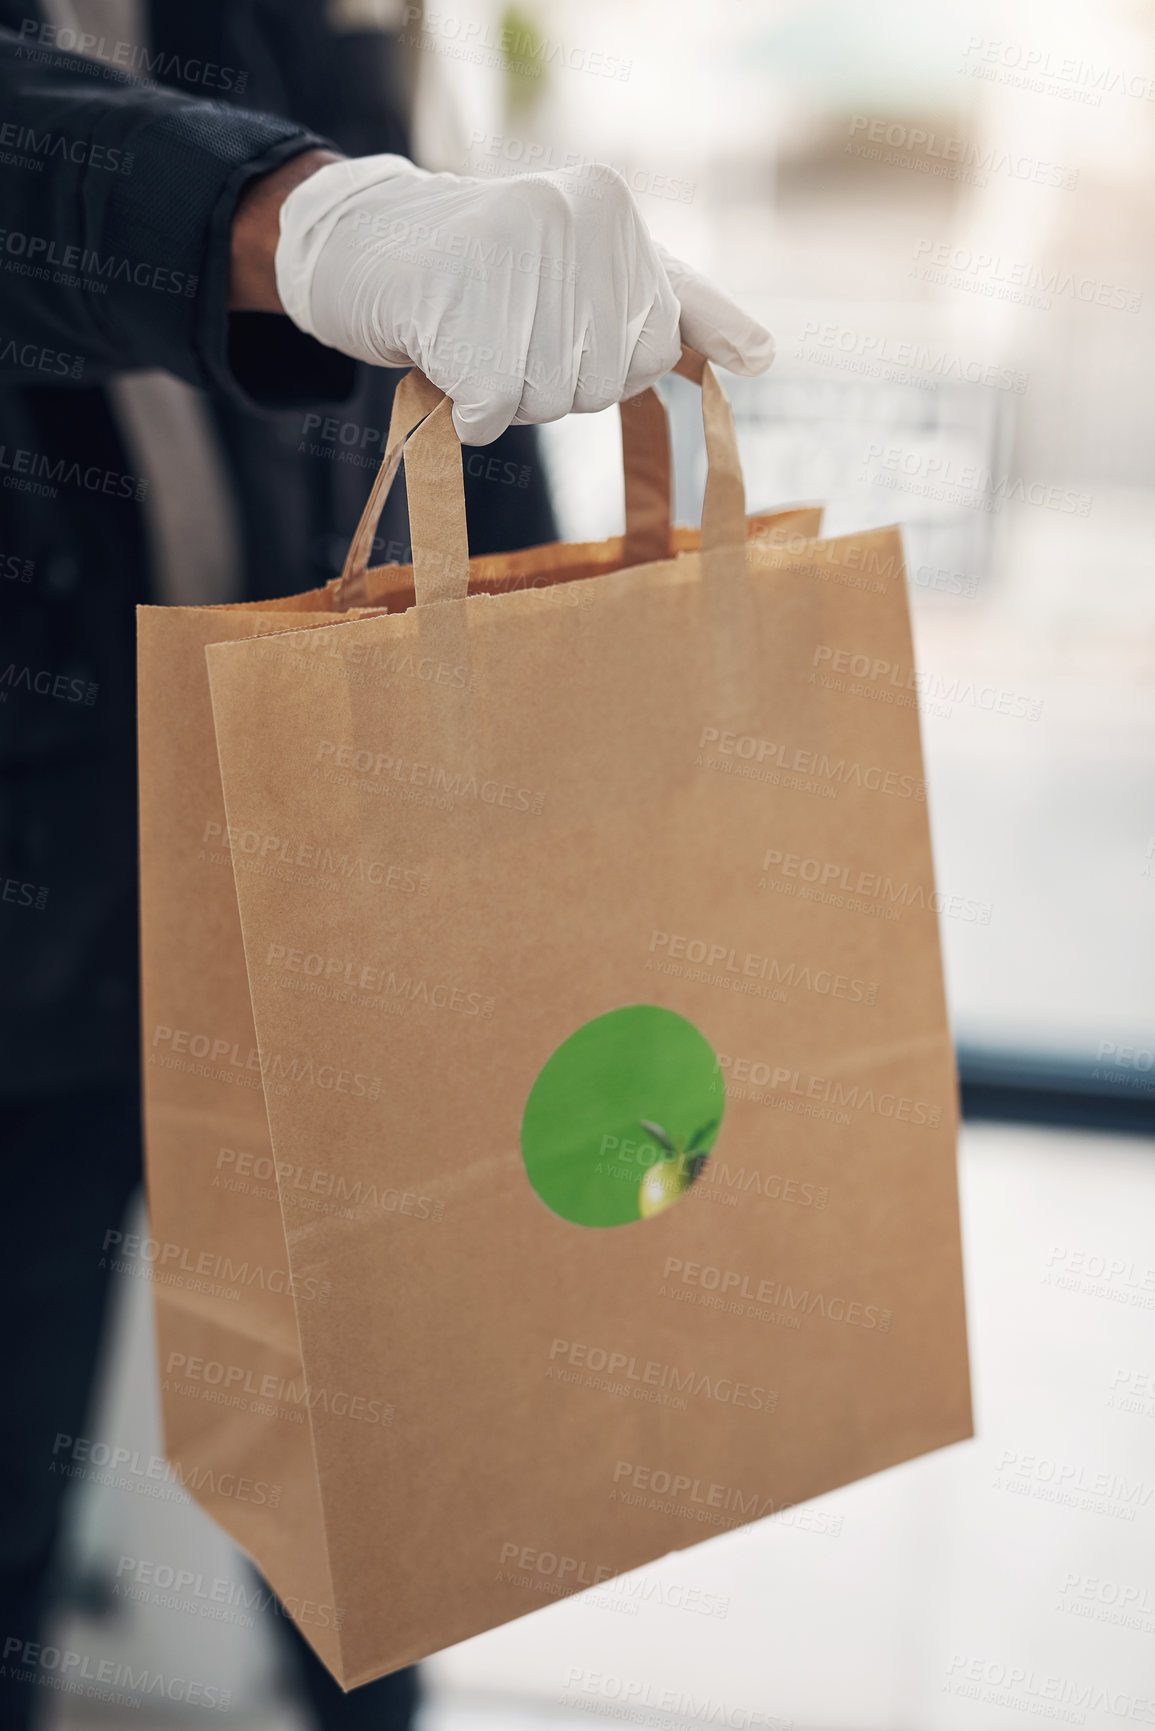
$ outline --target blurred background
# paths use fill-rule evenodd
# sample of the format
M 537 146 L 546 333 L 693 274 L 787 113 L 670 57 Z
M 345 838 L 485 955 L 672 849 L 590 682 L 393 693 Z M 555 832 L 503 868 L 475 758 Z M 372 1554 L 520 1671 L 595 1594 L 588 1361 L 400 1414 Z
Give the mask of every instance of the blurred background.
M 967 1110 L 961 1161 L 977 1438 L 673 1557 L 463 1645 L 427 1665 L 423 1731 L 622 1723 L 797 1727 L 799 1731 L 921 1731 L 1023 1726 L 1031 1715 L 1094 1728 L 1155 1721 L 1155 1026 L 1151 1000 L 1155 896 L 1155 198 L 1155 7 L 1150 0 L 921 5 L 897 0 L 525 0 L 509 10 L 482 0 L 444 0 L 445 9 L 332 0 L 346 30 L 393 30 L 409 88 L 415 156 L 424 166 L 494 176 L 595 158 L 625 171 L 653 234 L 722 284 L 776 333 L 778 361 L 762 380 L 730 379 L 752 509 L 824 500 L 830 533 L 901 521 L 906 538 L 947 978 Z M 73 1492 L 64 1637 L 88 1651 L 179 1670 L 230 1690 L 229 1725 L 307 1731 L 269 1624 L 244 1610 L 245 1563 L 183 1495 L 108 1488 L 82 1472 Z M 562 539 L 593 539 L 622 528 L 619 425 L 613 412 L 547 428 L 545 448 Z M 120 1276 L 94 1437 L 159 1454 L 146 1279 Z M 679 517 L 695 519 L 705 470 L 695 394 L 672 381 Z M 208 1618 L 180 1571 L 229 1582 L 228 1617 Z M 133 1725 L 197 1722 L 204 1709 L 144 1705 Z M 53 1731 L 94 1723 L 92 1705 L 52 1704 Z

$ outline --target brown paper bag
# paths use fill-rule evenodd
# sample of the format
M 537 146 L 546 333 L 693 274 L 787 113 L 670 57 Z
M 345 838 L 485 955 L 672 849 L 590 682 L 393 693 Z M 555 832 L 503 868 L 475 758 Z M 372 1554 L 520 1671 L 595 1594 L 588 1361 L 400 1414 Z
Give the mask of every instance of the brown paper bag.
M 254 1550 L 274 1581 L 306 1582 L 342 1615 L 315 1643 L 345 1685 L 358 1683 L 616 1572 L 971 1433 L 955 1174 L 955 1083 L 944 1003 L 900 536 L 893 529 L 824 543 L 750 537 L 729 407 L 700 356 L 682 364 L 701 383 L 710 466 L 700 548 L 549 589 L 469 594 L 459 451 L 442 401 L 406 446 L 417 604 L 402 612 L 208 647 L 213 713 L 229 826 L 287 849 L 290 869 L 235 873 L 299 1342 L 316 1485 Z M 200 1382 L 187 1377 L 169 1426 L 178 1451 L 206 1420 Z M 278 1396 L 252 1458 L 281 1462 L 293 1415 Z M 267 1362 L 267 1331 L 237 1364 Z
M 292 630 L 295 634 L 413 606 L 414 574 L 407 568 L 366 569 L 376 518 L 406 434 L 439 399 L 423 379 L 411 374 L 398 390 L 387 456 L 342 578 L 322 591 L 248 607 L 140 610 L 140 733 L 143 1011 L 147 1164 L 151 1234 L 142 1251 L 152 1264 L 166 1442 L 174 1472 L 207 1511 L 256 1559 L 323 1660 L 346 1685 L 401 1663 L 396 1645 L 363 1663 L 346 1644 L 359 1587 L 332 1564 L 314 1428 L 323 1410 L 377 1444 L 397 1434 L 396 1392 L 370 1364 L 344 1387 L 303 1364 L 299 1312 L 313 1305 L 341 1327 L 332 1275 L 301 1272 L 290 1259 L 288 1239 L 325 1220 L 384 1222 L 441 1233 L 449 1195 L 414 1190 L 405 1171 L 381 1160 L 372 1184 L 358 1188 L 325 1156 L 294 1169 L 287 1153 L 271 1154 L 265 1099 L 329 1083 L 340 1097 L 357 1084 L 338 1074 L 305 1084 L 309 1059 L 257 1050 L 233 880 L 311 887 L 338 900 L 355 882 L 428 909 L 436 878 L 333 844 L 328 831 L 271 835 L 225 822 L 204 652 L 206 645 Z M 695 549 L 697 531 L 669 528 L 669 446 L 660 402 L 650 393 L 623 408 L 627 535 L 587 546 L 553 546 L 469 562 L 470 587 L 480 595 L 535 594 L 558 620 L 584 617 L 594 592 L 578 579 Z M 373 700 L 401 706 L 473 684 L 467 664 L 401 656 L 386 667 L 331 664 Z M 820 512 L 806 508 L 750 519 L 747 532 L 765 543 L 797 544 L 820 527 Z M 460 476 L 460 455 L 445 444 L 425 457 L 426 477 L 435 487 Z M 572 1590 L 609 1565 L 566 1562 L 560 1580 Z M 492 1622 L 539 1602 L 509 1587 Z M 425 570 L 441 547 L 425 541 Z M 657 1529 L 645 1554 L 667 1546 Z M 428 501 L 418 482 L 416 517 Z

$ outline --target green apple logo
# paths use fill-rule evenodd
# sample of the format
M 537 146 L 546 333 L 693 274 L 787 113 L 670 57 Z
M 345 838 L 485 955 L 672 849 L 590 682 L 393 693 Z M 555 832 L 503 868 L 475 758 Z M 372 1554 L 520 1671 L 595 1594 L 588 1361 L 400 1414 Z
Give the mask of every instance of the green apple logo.
M 575 1224 L 600 1227 L 621 1225 L 658 1215 L 682 1197 L 700 1173 L 713 1146 L 725 1109 L 724 1086 L 714 1050 L 701 1032 L 682 1016 L 655 1005 L 632 1005 L 598 1016 L 577 1029 L 548 1057 L 531 1090 L 522 1120 L 521 1147 L 527 1175 L 538 1196 L 552 1211 Z

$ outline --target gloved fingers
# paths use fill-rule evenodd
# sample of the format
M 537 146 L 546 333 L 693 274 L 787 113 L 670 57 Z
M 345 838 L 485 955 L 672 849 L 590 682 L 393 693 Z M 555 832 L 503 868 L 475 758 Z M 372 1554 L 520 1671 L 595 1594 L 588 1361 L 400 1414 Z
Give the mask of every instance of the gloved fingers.
M 511 424 L 534 424 L 559 419 L 572 409 L 576 371 L 573 361 L 574 310 L 580 261 L 572 209 L 557 176 L 522 177 L 482 189 L 485 208 L 483 234 L 491 252 L 485 257 L 487 314 L 488 365 L 473 367 L 460 388 L 449 391 L 455 404 L 454 421 L 462 438 L 473 444 L 489 443 Z
M 522 394 L 522 380 L 507 374 L 488 374 L 475 370 L 456 380 L 445 380 L 426 373 L 451 399 L 454 405 L 452 415 L 454 427 L 462 443 L 473 446 L 487 445 L 499 437 L 515 420 Z
M 635 396 L 654 384 L 676 364 L 681 352 L 680 305 L 664 271 L 660 273 L 653 299 L 637 334 L 620 397 L 625 398 Z
M 571 313 L 547 302 L 545 309 L 540 304 L 534 319 L 521 396 L 513 423 L 518 425 L 543 424 L 559 420 L 575 410 L 580 354 L 575 354 Z M 544 327 L 563 322 L 563 328 L 558 332 Z
M 574 334 L 578 365 L 572 412 L 594 414 L 644 389 L 664 372 L 677 356 L 678 307 L 633 194 L 621 174 L 607 165 L 590 165 L 573 199 L 580 268 L 590 274 L 589 286 L 579 279 L 578 314 L 581 322 Z
M 516 350 L 506 351 L 489 342 L 476 342 L 463 333 L 459 322 L 451 321 L 423 330 L 412 321 L 396 333 L 400 345 L 430 381 L 453 402 L 452 423 L 463 445 L 483 445 L 492 442 L 511 424 L 522 394 L 522 369 L 516 361 Z
M 560 419 L 570 413 L 597 413 L 648 388 L 670 370 L 680 355 L 679 305 L 663 276 L 646 310 L 631 316 L 608 309 L 605 317 L 570 338 L 564 362 L 535 367 L 532 348 L 515 424 L 542 424 Z M 562 352 L 555 341 L 544 344 L 546 355 Z
M 681 308 L 680 328 L 683 342 L 730 371 L 747 376 L 760 374 L 769 367 L 774 357 L 774 339 L 761 323 L 746 313 L 709 279 L 655 243 L 656 249 Z

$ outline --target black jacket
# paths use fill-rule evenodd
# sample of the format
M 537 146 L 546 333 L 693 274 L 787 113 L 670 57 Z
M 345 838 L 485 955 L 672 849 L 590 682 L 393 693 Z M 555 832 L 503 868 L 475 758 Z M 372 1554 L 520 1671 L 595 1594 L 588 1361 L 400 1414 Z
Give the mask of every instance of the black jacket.
M 138 1064 L 134 604 L 153 599 L 141 512 L 144 477 L 134 474 L 103 388 L 115 373 L 161 367 L 207 392 L 239 509 L 250 599 L 315 588 L 338 572 L 368 487 L 398 374 L 361 367 L 306 337 L 281 316 L 226 312 L 229 223 L 242 187 L 307 147 L 329 142 L 350 154 L 404 150 L 393 39 L 376 31 L 332 32 L 322 0 L 153 0 L 150 46 L 103 41 L 90 60 L 60 49 L 70 38 L 38 20 L 25 0 L 0 0 L 0 352 L 0 1094 L 131 1077 Z M 503 462 L 465 465 L 472 552 L 532 545 L 555 536 L 532 429 L 513 429 L 491 449 Z M 408 559 L 403 492 L 383 519 L 377 558 Z

